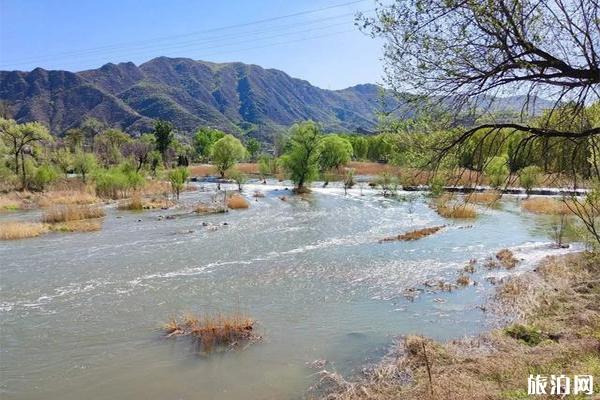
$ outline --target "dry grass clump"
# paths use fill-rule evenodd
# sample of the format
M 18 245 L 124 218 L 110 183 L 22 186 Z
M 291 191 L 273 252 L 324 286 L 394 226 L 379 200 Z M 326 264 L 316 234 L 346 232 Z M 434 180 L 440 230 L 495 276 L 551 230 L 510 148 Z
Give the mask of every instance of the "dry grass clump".
M 14 240 L 35 237 L 45 233 L 48 231 L 48 227 L 44 224 L 40 223 L 30 222 L 9 221 L 0 223 L 0 240 Z
M 334 373 L 322 372 L 321 388 L 328 400 L 388 399 L 439 400 L 500 400 L 529 398 L 527 394 L 527 378 L 530 374 L 537 375 L 564 374 L 571 377 L 575 374 L 600 375 L 600 281 L 596 278 L 600 272 L 600 262 L 591 260 L 589 255 L 572 255 L 548 260 L 534 272 L 510 280 L 499 288 L 498 303 L 509 303 L 520 314 L 506 327 L 475 338 L 469 338 L 440 344 L 424 338 L 410 337 L 392 349 L 390 355 L 358 381 L 349 382 Z M 542 399 L 557 398 L 549 395 L 534 397 Z M 515 279 L 520 282 L 510 284 Z
M 508 249 L 502 249 L 496 254 L 496 258 L 500 263 L 503 266 L 507 269 L 510 269 L 515 268 L 519 261 L 514 255 L 513 252 Z
M 522 209 L 534 213 L 542 214 L 563 215 L 570 214 L 571 212 L 565 202 L 554 198 L 542 197 L 534 197 L 522 201 L 521 205 Z
M 235 194 L 228 198 L 227 203 L 227 207 L 231 209 L 244 209 L 249 208 L 249 204 L 247 200 L 242 196 L 238 194 Z
M 22 202 L 17 199 L 9 197 L 10 196 L 0 196 L 0 212 L 5 211 L 13 211 L 21 209 L 23 206 Z
M 125 202 L 120 203 L 118 207 L 120 210 L 124 210 L 139 211 L 143 210 L 144 208 L 142 200 L 140 193 L 134 193 L 131 198 L 127 199 Z
M 188 167 L 188 169 L 190 176 L 208 176 L 215 175 L 216 173 L 215 167 L 209 164 L 196 164 L 198 165 L 193 165 Z
M 467 276 L 462 274 L 457 278 L 456 283 L 459 286 L 468 286 L 470 283 L 470 278 Z
M 158 180 L 148 180 L 140 191 L 142 195 L 156 195 L 167 194 L 171 193 L 171 186 L 170 182 Z
M 435 205 L 435 209 L 437 213 L 441 216 L 445 218 L 464 219 L 473 219 L 477 217 L 477 213 L 474 207 L 468 204 L 452 204 L 444 202 L 437 202 Z
M 57 205 L 86 205 L 95 203 L 99 201 L 97 197 L 87 191 L 71 190 L 62 190 L 60 191 L 53 191 L 42 193 L 37 200 L 38 206 L 45 208 Z
M 412 241 L 416 240 L 432 235 L 436 233 L 445 227 L 445 225 L 441 225 L 443 226 L 438 226 L 425 228 L 411 231 L 406 233 L 395 236 L 383 238 L 380 242 L 399 241 Z
M 197 341 L 202 351 L 209 352 L 216 348 L 229 348 L 237 346 L 244 342 L 254 341 L 261 338 L 254 333 L 255 321 L 243 314 L 237 313 L 229 315 L 218 314 L 214 315 L 207 315 L 203 317 L 197 317 L 193 315 L 186 315 L 180 320 L 174 318 L 167 322 L 163 327 L 166 337 L 181 336 L 187 336 L 192 338 Z
M 502 197 L 502 193 L 495 191 L 488 191 L 484 192 L 474 192 L 467 195 L 465 201 L 468 203 L 475 203 L 488 205 L 492 205 L 497 203 Z
M 50 230 L 57 232 L 92 232 L 101 230 L 103 221 L 103 220 L 99 218 L 95 219 L 75 220 L 52 224 L 49 226 Z
M 224 207 L 218 204 L 211 204 L 199 203 L 195 208 L 195 212 L 201 214 L 205 214 L 224 213 L 228 211 L 227 208 Z
M 50 208 L 43 213 L 42 221 L 48 223 L 57 223 L 87 219 L 92 219 L 104 217 L 105 213 L 104 209 L 98 206 L 93 206 L 89 205 L 85 206 L 65 205 L 61 205 L 59 206 L 55 206 Z

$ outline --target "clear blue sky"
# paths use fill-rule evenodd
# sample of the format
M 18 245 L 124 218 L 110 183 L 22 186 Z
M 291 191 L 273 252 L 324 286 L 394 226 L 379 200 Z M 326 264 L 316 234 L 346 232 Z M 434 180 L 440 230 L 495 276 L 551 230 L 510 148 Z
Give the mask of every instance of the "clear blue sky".
M 381 43 L 364 35 L 354 25 L 353 12 L 373 10 L 374 0 L 365 0 L 337 7 L 353 0 L 310 0 L 296 1 L 274 0 L 223 0 L 219 1 L 163 0 L 114 0 L 94 1 L 72 0 L 0 0 L 0 70 L 30 70 L 36 67 L 77 71 L 98 67 L 108 62 L 132 61 L 138 65 L 157 56 L 185 57 L 216 62 L 240 61 L 283 70 L 292 76 L 305 79 L 322 88 L 338 89 L 361 83 L 377 83 L 381 81 Z

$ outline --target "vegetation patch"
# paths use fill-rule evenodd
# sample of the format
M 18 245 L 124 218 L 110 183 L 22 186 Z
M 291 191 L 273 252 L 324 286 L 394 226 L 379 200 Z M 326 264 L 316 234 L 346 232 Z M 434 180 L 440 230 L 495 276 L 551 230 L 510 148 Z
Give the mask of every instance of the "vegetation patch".
M 470 194 L 466 196 L 466 203 L 475 203 L 482 204 L 490 206 L 495 204 L 502 198 L 502 193 L 495 191 L 488 191 L 484 192 L 475 192 Z
M 96 203 L 100 200 L 96 196 L 86 191 L 72 190 L 63 190 L 59 191 L 53 191 L 42 193 L 38 198 L 37 202 L 40 207 L 46 208 L 58 205 L 87 205 Z
M 238 194 L 234 194 L 227 199 L 227 207 L 231 209 L 244 209 L 249 208 L 249 202 L 242 196 Z
M 184 336 L 192 338 L 198 345 L 200 351 L 206 353 L 216 350 L 230 349 L 259 340 L 261 338 L 255 332 L 255 321 L 244 314 L 235 313 L 230 315 L 217 314 L 200 317 L 192 315 L 186 315 L 179 319 L 174 318 L 164 324 L 163 329 L 166 337 L 171 337 Z
M 524 325 L 520 324 L 514 324 L 505 328 L 504 329 L 504 333 L 509 336 L 515 339 L 522 341 L 530 346 L 535 346 L 541 343 L 543 339 L 542 332 L 534 327 Z
M 437 213 L 441 216 L 445 218 L 462 219 L 473 219 L 477 217 L 477 213 L 474 207 L 468 204 L 452 204 L 444 202 L 437 202 L 435 205 L 435 209 Z
M 227 208 L 217 204 L 212 204 L 198 203 L 195 208 L 195 212 L 201 214 L 227 213 L 228 209 Z
M 567 205 L 564 201 L 553 198 L 543 197 L 534 197 L 522 201 L 521 208 L 526 211 L 539 214 L 566 215 L 571 213 Z
M 56 232 L 92 232 L 101 230 L 103 221 L 100 217 L 99 219 L 95 219 L 75 220 L 52 224 L 49 225 L 49 229 Z
M 425 228 L 411 231 L 406 233 L 395 236 L 385 238 L 380 240 L 380 242 L 401 241 L 412 241 L 416 240 L 432 235 L 436 233 L 445 227 L 445 225 L 441 225 L 443 226 L 438 226 Z
M 46 223 L 59 223 L 69 221 L 100 218 L 105 216 L 105 212 L 103 208 L 96 206 L 89 206 L 62 205 L 60 206 L 55 206 L 48 209 L 43 213 L 42 221 Z
M 515 268 L 519 261 L 514 255 L 513 252 L 508 249 L 502 249 L 495 256 L 502 266 L 508 269 L 510 269 Z
M 47 225 L 41 223 L 31 222 L 26 222 L 11 221 L 0 223 L 0 240 L 14 240 L 35 237 L 43 234 L 48 231 Z

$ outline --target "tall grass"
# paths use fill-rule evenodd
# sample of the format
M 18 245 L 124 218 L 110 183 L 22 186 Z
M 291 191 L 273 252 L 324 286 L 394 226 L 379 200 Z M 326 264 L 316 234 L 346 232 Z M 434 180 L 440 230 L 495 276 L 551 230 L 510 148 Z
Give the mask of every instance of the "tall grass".
M 533 213 L 544 214 L 561 215 L 566 215 L 571 213 L 568 207 L 564 201 L 553 198 L 541 197 L 533 197 L 522 201 L 521 205 L 522 209 Z
M 58 206 L 55 206 L 48 209 L 42 214 L 42 221 L 48 223 L 59 223 L 68 221 L 72 221 L 88 219 L 100 218 L 105 216 L 105 212 L 103 208 L 96 206 L 87 205 L 83 206 L 67 205 L 62 205 Z
M 47 232 L 48 228 L 45 224 L 32 222 L 26 222 L 10 221 L 0 223 L 0 240 L 12 240 L 35 237 Z
M 65 190 L 63 191 L 53 191 L 42 193 L 38 199 L 37 202 L 40 207 L 50 207 L 56 205 L 84 205 L 96 203 L 99 199 L 94 195 L 86 191 Z
M 464 219 L 473 219 L 477 217 L 477 213 L 474 207 L 468 204 L 455 204 L 443 202 L 439 202 L 435 204 L 435 209 L 437 213 L 441 216 L 445 218 Z

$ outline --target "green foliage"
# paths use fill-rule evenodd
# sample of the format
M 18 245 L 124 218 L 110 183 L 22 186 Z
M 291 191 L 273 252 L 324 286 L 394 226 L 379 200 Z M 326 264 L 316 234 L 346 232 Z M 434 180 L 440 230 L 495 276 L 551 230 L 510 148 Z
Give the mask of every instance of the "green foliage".
M 444 191 L 444 186 L 446 185 L 446 181 L 443 177 L 439 175 L 434 175 L 436 176 L 432 177 L 429 183 L 430 189 L 430 196 L 434 197 L 438 197 L 442 195 Z
M 189 175 L 187 168 L 183 167 L 179 167 L 168 172 L 168 178 L 171 184 L 173 192 L 178 200 L 179 200 L 181 190 L 183 189 L 186 181 Z
M 102 197 L 115 199 L 119 198 L 126 197 L 134 190 L 141 188 L 144 185 L 145 181 L 142 175 L 138 173 L 134 167 L 128 163 L 123 163 L 121 165 L 107 169 L 97 169 L 94 175 L 96 186 L 96 194 Z
M 259 172 L 262 178 L 266 178 L 266 176 L 271 175 L 275 175 L 277 172 L 277 159 L 268 154 L 264 154 L 259 157 L 258 162 L 258 166 Z
M 162 156 L 164 162 L 167 163 L 167 151 L 174 137 L 172 124 L 166 121 L 160 120 L 156 120 L 153 133 L 156 139 L 156 148 Z
M 196 132 L 193 138 L 193 146 L 196 154 L 199 160 L 203 161 L 207 161 L 210 157 L 213 145 L 220 139 L 224 137 L 225 133 L 219 130 L 207 127 L 200 127 Z
M 73 168 L 74 161 L 74 157 L 69 148 L 58 148 L 52 155 L 52 161 L 60 170 L 66 176 Z
M 540 176 L 542 172 L 541 168 L 537 166 L 527 166 L 521 170 L 519 174 L 521 186 L 525 189 L 528 194 L 530 193 L 531 189 L 538 185 L 540 180 Z
M 281 157 L 281 164 L 288 174 L 290 178 L 295 185 L 298 192 L 305 190 L 305 185 L 317 177 L 318 173 L 318 168 L 319 156 L 321 148 L 321 132 L 319 127 L 314 121 L 308 121 L 293 125 L 290 131 L 290 147 L 287 153 Z
M 255 138 L 251 138 L 247 140 L 246 146 L 251 160 L 255 160 L 259 153 L 261 149 L 261 143 Z
M 484 171 L 489 178 L 491 186 L 497 188 L 501 187 L 507 179 L 509 174 L 508 163 L 508 158 L 505 155 L 501 156 L 496 156 L 489 158 L 486 162 L 485 166 Z
M 358 135 L 348 136 L 348 138 L 352 146 L 353 152 L 353 158 L 356 160 L 363 160 L 367 158 L 369 146 L 369 142 L 367 138 Z
M 223 179 L 227 170 L 246 157 L 247 153 L 246 149 L 238 139 L 231 135 L 226 135 L 213 144 L 211 155 L 212 161 L 220 175 Z
M 319 165 L 322 172 L 334 169 L 338 169 L 343 165 L 347 164 L 350 160 L 352 155 L 352 144 L 346 139 L 336 135 L 330 135 L 324 137 L 321 141 L 319 160 Z
M 91 153 L 86 153 L 82 151 L 78 151 L 74 156 L 73 165 L 73 171 L 76 173 L 81 175 L 83 181 L 86 182 L 87 176 L 94 171 L 97 167 L 97 161 L 95 156 Z
M 60 172 L 56 168 L 56 167 L 50 164 L 44 164 L 35 169 L 32 180 L 33 187 L 38 190 L 43 190 L 50 184 L 58 179 Z
M 236 168 L 231 168 L 227 173 L 227 178 L 233 180 L 238 186 L 238 191 L 242 192 L 242 186 L 247 180 L 247 176 Z

